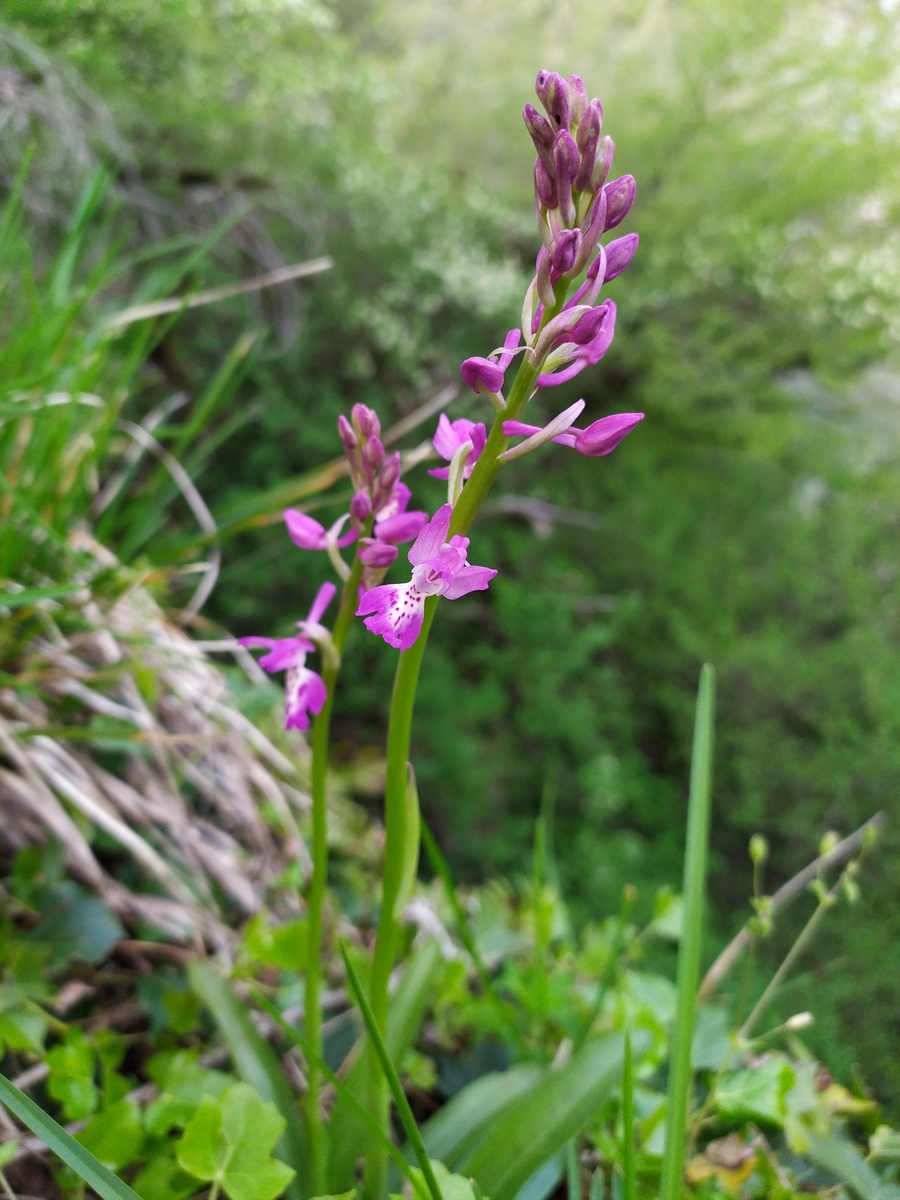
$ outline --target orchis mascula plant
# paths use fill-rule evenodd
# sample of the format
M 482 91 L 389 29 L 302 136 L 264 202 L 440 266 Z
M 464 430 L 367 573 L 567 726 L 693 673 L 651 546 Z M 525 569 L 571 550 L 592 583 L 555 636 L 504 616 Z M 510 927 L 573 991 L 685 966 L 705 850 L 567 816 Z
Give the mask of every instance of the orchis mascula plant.
M 327 551 L 344 585 L 340 607 L 331 635 L 319 623 L 335 589 L 325 584 L 295 638 L 246 638 L 245 644 L 269 649 L 260 664 L 269 671 L 287 670 L 286 725 L 304 729 L 312 713 L 313 873 L 309 891 L 309 939 L 306 978 L 306 1039 L 315 1056 L 321 1057 L 321 971 L 322 913 L 327 862 L 325 787 L 331 705 L 342 652 L 354 615 L 362 616 L 367 628 L 400 651 L 389 719 L 385 808 L 386 841 L 381 908 L 369 981 L 369 1009 L 379 1031 L 386 1031 L 389 979 L 395 960 L 405 887 L 418 851 L 418 823 L 408 761 L 414 698 L 427 635 L 441 597 L 452 600 L 488 586 L 496 570 L 468 563 L 468 529 L 503 465 L 553 441 L 591 457 L 609 454 L 644 416 L 637 412 L 603 417 L 580 429 L 574 425 L 586 405 L 581 399 L 541 427 L 523 422 L 519 416 L 535 393 L 565 383 L 605 356 L 614 336 L 616 309 L 612 301 L 599 299 L 603 285 L 626 269 L 637 248 L 636 233 L 602 244 L 600 239 L 624 220 L 634 200 L 635 180 L 627 175 L 608 182 L 614 146 L 601 132 L 603 112 L 599 99 L 590 100 L 580 78 L 541 71 L 535 87 L 547 115 L 526 104 L 524 121 L 537 151 L 534 173 L 535 200 L 542 244 L 523 305 L 521 329 L 510 330 L 501 348 L 462 363 L 461 376 L 476 393 L 485 394 L 496 411 L 489 434 L 484 423 L 441 416 L 434 439 L 435 451 L 450 464 L 429 473 L 448 482 L 448 501 L 432 516 L 408 509 L 410 491 L 400 480 L 400 455 L 385 455 L 377 415 L 361 404 L 339 420 L 339 430 L 355 491 L 348 511 L 327 530 L 306 514 L 290 509 L 284 515 L 290 537 L 302 549 Z M 311 1195 L 325 1194 L 327 1141 L 320 1110 L 318 1064 L 308 1060 L 306 1112 L 311 1159 Z M 373 1138 L 365 1153 L 366 1200 L 382 1200 L 387 1160 L 384 1139 Z M 375 1051 L 370 1054 L 370 1114 L 388 1131 L 388 1089 Z M 410 541 L 411 579 L 400 583 L 381 582 L 398 555 L 398 545 Z M 314 646 L 322 652 L 322 677 L 304 665 Z M 504 396 L 506 374 L 515 357 L 521 356 L 514 383 Z M 350 567 L 340 552 L 356 541 L 356 556 Z

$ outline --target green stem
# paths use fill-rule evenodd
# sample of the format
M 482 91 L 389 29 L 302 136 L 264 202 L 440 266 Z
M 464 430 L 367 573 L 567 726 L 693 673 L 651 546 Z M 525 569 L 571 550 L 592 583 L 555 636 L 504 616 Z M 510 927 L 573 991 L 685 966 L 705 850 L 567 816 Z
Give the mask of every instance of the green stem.
M 314 720 L 311 741 L 312 847 L 312 873 L 308 894 L 308 937 L 304 1008 L 306 1038 L 318 1058 L 322 1058 L 322 1018 L 321 1005 L 324 905 L 328 867 L 327 818 L 327 777 L 331 715 L 335 685 L 340 664 L 322 668 L 322 678 L 327 690 L 326 703 Z M 307 1089 L 304 1100 L 304 1108 L 310 1159 L 310 1186 L 312 1195 L 321 1196 L 327 1193 L 327 1151 L 326 1136 L 319 1105 L 321 1074 L 316 1056 L 307 1059 Z M 342 593 L 340 607 L 332 633 L 332 639 L 338 654 L 342 654 L 358 602 L 357 596 L 363 565 L 357 557 Z
M 385 854 L 382 896 L 369 989 L 369 999 L 375 1022 L 383 1037 L 386 1033 L 389 980 L 396 953 L 398 928 L 395 908 L 401 885 L 406 854 L 405 803 L 413 710 L 421 663 L 439 597 L 426 599 L 422 630 L 413 646 L 400 654 L 393 688 L 388 732 L 385 801 Z M 510 445 L 502 431 L 503 421 L 515 418 L 530 399 L 540 368 L 527 353 L 510 391 L 505 410 L 498 412 L 483 450 L 454 508 L 449 535 L 466 533 L 503 465 L 498 456 Z M 389 1131 L 389 1091 L 375 1048 L 369 1043 L 370 1110 L 383 1130 Z M 364 1200 L 382 1200 L 388 1159 L 381 1141 L 372 1140 L 368 1144 L 363 1192 Z M 555 306 L 545 312 L 541 325 L 546 324 L 562 308 L 562 294 Z

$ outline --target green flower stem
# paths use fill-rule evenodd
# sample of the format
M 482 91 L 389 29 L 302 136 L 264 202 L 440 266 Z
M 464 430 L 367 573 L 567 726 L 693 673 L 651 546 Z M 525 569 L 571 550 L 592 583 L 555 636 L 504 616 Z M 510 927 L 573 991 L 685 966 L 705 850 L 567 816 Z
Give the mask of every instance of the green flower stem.
M 388 728 L 385 803 L 385 853 L 381 904 L 369 990 L 371 1009 L 380 1032 L 386 1034 L 389 980 L 396 953 L 398 934 L 396 907 L 406 858 L 405 802 L 413 711 L 421 664 L 439 597 L 426 599 L 422 631 L 413 646 L 400 654 L 393 690 Z M 450 535 L 467 532 L 503 464 L 497 457 L 510 445 L 502 430 L 502 421 L 514 418 L 530 399 L 540 368 L 526 360 L 520 366 L 504 411 L 497 414 L 485 446 L 456 505 L 450 525 Z M 389 1129 L 389 1089 L 373 1045 L 369 1047 L 370 1089 L 370 1110 L 382 1129 Z M 364 1186 L 364 1200 L 382 1200 L 388 1160 L 382 1141 L 371 1139 L 368 1148 Z M 545 322 L 555 315 L 556 309 L 545 315 Z
M 322 678 L 327 690 L 326 703 L 314 720 L 311 739 L 312 855 L 313 866 L 308 895 L 308 940 L 304 1006 L 306 1038 L 318 1058 L 322 1058 L 322 1015 L 321 1008 L 323 917 L 328 865 L 327 820 L 327 776 L 332 705 L 339 665 L 322 668 Z M 310 1187 L 315 1197 L 327 1193 L 327 1153 L 326 1136 L 319 1105 L 321 1074 L 317 1057 L 309 1057 L 307 1061 L 307 1089 L 304 1099 L 304 1107 L 310 1158 Z M 343 589 L 340 606 L 331 637 L 339 656 L 343 651 L 358 604 L 358 589 L 364 564 L 357 557 Z

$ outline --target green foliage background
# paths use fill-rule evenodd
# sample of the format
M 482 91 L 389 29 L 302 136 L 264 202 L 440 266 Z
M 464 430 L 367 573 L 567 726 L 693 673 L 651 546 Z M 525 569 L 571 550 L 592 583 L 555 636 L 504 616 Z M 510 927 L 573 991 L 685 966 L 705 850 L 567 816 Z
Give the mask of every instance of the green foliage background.
M 49 246 L 92 157 L 110 164 L 130 246 L 163 236 L 194 237 L 247 208 L 192 285 L 218 283 L 327 251 L 336 267 L 289 296 L 267 293 L 187 316 L 163 342 L 133 402 L 147 408 L 177 387 L 196 399 L 227 348 L 249 327 L 267 331 L 221 424 L 237 413 L 253 419 L 196 468 L 195 479 L 215 514 L 335 454 L 334 416 L 362 400 L 391 420 L 454 379 L 462 357 L 490 351 L 513 323 L 537 244 L 530 208 L 530 145 L 518 117 L 539 66 L 580 73 L 604 102 L 620 171 L 636 175 L 639 195 L 628 223 L 643 239 L 634 265 L 608 290 L 620 306 L 617 338 L 603 365 L 537 407 L 586 397 L 590 419 L 611 411 L 644 411 L 648 419 L 608 461 L 546 452 L 503 474 L 503 491 L 568 510 L 544 538 L 520 515 L 495 509 L 474 530 L 472 560 L 501 568 L 491 592 L 447 609 L 436 626 L 420 698 L 416 771 L 428 815 L 457 864 L 472 875 L 521 869 L 542 795 L 556 794 L 556 849 L 576 913 L 608 911 L 624 882 L 678 884 L 691 708 L 698 665 L 709 658 L 721 677 L 713 885 L 719 941 L 743 922 L 749 888 L 748 835 L 762 829 L 772 841 L 771 887 L 811 858 L 826 827 L 847 832 L 880 808 L 896 819 L 865 878 L 862 904 L 835 915 L 800 980 L 784 992 L 784 1012 L 813 1007 L 828 1061 L 845 1072 L 856 1062 L 883 1099 L 900 1102 L 889 1064 L 900 1030 L 897 793 L 900 776 L 897 598 L 900 289 L 899 16 L 888 2 L 633 2 L 438 6 L 430 0 L 308 2 L 180 0 L 8 0 L 3 53 L 25 90 L 49 70 L 17 37 L 49 56 L 64 103 L 6 127 L 0 149 L 9 170 L 28 140 L 37 144 L 28 199 Z M 288 549 L 279 525 L 245 532 L 226 543 L 223 576 L 206 612 L 238 633 L 277 633 L 303 612 L 327 564 Z M 389 648 L 357 632 L 337 717 L 338 753 L 348 759 L 379 743 L 393 664 Z M 110 525 L 109 537 L 122 556 L 166 561 L 187 523 L 172 520 L 145 543 Z M 83 134 L 83 155 L 65 157 L 64 116 Z M 420 467 L 415 497 L 433 508 L 441 493 Z M 476 398 L 463 396 L 452 415 L 482 414 Z

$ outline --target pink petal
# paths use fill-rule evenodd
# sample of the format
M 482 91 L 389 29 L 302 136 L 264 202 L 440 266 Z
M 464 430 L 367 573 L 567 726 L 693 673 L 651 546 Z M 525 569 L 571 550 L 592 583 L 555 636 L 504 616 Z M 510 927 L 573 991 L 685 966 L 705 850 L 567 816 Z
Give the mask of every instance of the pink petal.
M 469 565 L 461 568 L 456 574 L 449 588 L 444 594 L 446 599 L 453 600 L 475 590 L 486 590 L 491 579 L 497 574 L 497 570 L 479 566 Z
M 446 540 L 452 515 L 452 508 L 450 504 L 446 504 L 438 510 L 427 524 L 422 528 L 408 554 L 409 562 L 413 565 L 417 565 L 435 556 Z
M 445 481 L 449 479 L 449 466 L 447 467 L 434 468 L 428 470 L 428 474 L 431 476 Z
M 379 520 L 375 526 L 375 536 L 379 541 L 397 545 L 415 539 L 429 518 L 425 512 L 415 510 L 411 512 L 400 512 L 383 520 Z
M 320 523 L 306 514 L 294 509 L 286 509 L 283 514 L 291 540 L 300 548 L 310 550 L 320 550 L 325 549 L 326 541 L 326 530 Z
M 441 413 L 436 431 L 433 440 L 434 449 L 444 458 L 450 460 L 461 442 L 465 440 L 467 435 L 461 436 L 459 428 L 462 422 L 458 421 L 451 424 L 445 413 Z
M 398 553 L 396 546 L 388 544 L 380 540 L 364 539 L 365 544 L 361 544 L 358 553 L 359 558 L 365 565 L 383 569 L 391 565 L 397 557 Z
M 336 593 L 336 586 L 330 582 L 326 582 L 322 584 L 317 593 L 308 614 L 307 621 L 311 623 L 318 623 Z

